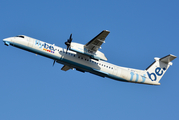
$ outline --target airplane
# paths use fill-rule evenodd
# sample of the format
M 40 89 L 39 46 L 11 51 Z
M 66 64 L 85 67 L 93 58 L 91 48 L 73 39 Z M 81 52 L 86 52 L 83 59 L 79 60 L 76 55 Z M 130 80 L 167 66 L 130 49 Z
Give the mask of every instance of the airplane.
M 110 32 L 108 30 L 104 30 L 86 44 L 85 45 L 73 42 L 72 41 L 72 33 L 69 38 L 64 44 L 68 47 L 66 49 L 59 47 L 54 44 L 50 44 L 30 37 L 24 35 L 20 35 L 3 39 L 4 44 L 8 46 L 10 45 L 36 54 L 52 59 L 53 61 L 53 67 L 56 62 L 65 65 L 60 70 L 67 71 L 71 69 L 76 69 L 77 71 L 84 72 L 88 72 L 102 77 L 106 77 L 119 81 L 136 83 L 154 85 L 160 85 L 159 81 L 163 76 L 167 70 L 172 64 L 171 60 L 173 60 L 177 57 L 171 54 L 161 58 L 155 57 L 154 59 L 155 61 L 148 67 L 144 70 L 142 70 L 130 68 L 118 66 L 107 62 L 107 59 L 104 53 L 100 52 L 99 49 L 103 43 L 105 43 L 106 38 Z

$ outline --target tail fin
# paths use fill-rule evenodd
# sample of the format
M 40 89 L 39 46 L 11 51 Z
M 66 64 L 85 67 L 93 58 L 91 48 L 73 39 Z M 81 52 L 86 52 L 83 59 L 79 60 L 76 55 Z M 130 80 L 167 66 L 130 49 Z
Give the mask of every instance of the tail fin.
M 155 63 L 154 61 L 146 70 L 149 78 L 150 79 L 153 81 L 155 81 L 159 83 L 160 80 L 170 66 L 171 64 L 172 66 L 172 62 L 170 62 L 176 58 L 176 56 L 169 54 L 171 55 L 168 55 L 162 58 L 153 58 L 155 59 Z

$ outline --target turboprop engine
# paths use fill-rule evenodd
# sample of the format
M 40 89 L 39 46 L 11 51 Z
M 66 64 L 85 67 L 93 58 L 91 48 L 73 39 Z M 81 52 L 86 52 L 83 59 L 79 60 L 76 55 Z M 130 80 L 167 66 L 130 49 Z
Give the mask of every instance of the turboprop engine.
M 83 44 L 75 43 L 76 42 L 71 42 L 71 44 L 69 48 L 71 50 L 85 55 L 89 56 L 89 57 L 94 59 L 99 60 L 107 61 L 107 59 L 103 53 L 98 50 L 98 51 L 94 53 L 91 51 L 87 50 Z

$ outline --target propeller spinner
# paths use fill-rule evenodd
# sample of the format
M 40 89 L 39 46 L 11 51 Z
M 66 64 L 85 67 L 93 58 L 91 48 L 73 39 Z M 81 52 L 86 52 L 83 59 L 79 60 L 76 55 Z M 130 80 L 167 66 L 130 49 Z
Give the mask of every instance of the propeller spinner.
M 67 47 L 66 54 L 71 44 L 72 40 L 72 33 L 69 38 L 65 43 L 66 46 L 67 44 Z

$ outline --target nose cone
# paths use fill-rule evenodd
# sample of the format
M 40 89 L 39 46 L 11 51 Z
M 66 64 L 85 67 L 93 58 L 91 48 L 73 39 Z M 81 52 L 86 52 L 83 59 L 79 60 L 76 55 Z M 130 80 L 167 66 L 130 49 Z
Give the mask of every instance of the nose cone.
M 9 42 L 12 40 L 10 38 L 6 38 L 2 40 L 4 41 L 2 42 L 7 42 L 5 41 Z
M 9 46 L 12 41 L 11 38 L 6 38 L 4 39 L 3 40 L 4 44 L 8 46 Z

